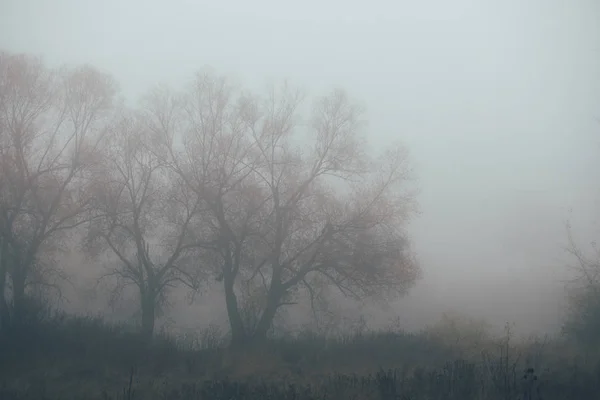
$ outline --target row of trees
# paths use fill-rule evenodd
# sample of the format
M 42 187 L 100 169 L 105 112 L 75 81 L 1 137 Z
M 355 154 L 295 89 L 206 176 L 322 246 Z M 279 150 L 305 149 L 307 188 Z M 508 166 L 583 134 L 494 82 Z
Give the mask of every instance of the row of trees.
M 117 84 L 111 77 L 88 66 L 50 69 L 35 57 L 0 52 L 0 313 L 3 327 L 17 325 L 24 314 L 29 292 L 56 283 L 58 252 L 79 248 L 108 267 L 105 275 L 118 288 L 134 284 L 138 291 L 143 334 L 152 335 L 157 312 L 173 286 L 184 285 L 195 291 L 215 280 L 222 285 L 233 343 L 264 339 L 277 313 L 285 307 L 306 299 L 315 307 L 333 291 L 357 299 L 371 298 L 385 300 L 405 294 L 421 274 L 403 228 L 417 209 L 406 149 L 392 144 L 374 158 L 366 148 L 366 136 L 361 133 L 363 112 L 341 89 L 316 99 L 308 116 L 302 117 L 303 95 L 286 84 L 268 89 L 264 95 L 248 92 L 209 70 L 202 71 L 180 92 L 162 86 L 148 93 L 136 108 L 127 108 L 118 98 Z

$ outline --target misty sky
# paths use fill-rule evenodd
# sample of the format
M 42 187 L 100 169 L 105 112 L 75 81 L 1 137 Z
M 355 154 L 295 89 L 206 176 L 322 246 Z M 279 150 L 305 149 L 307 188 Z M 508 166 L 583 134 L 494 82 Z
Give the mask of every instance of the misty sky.
M 400 137 L 410 149 L 420 181 L 422 214 L 410 228 L 426 277 L 395 310 L 409 325 L 418 327 L 436 320 L 440 312 L 453 309 L 488 318 L 500 325 L 509 320 L 526 331 L 555 328 L 562 299 L 564 224 L 571 208 L 582 241 L 589 241 L 600 232 L 594 223 L 600 207 L 600 0 L 422 0 L 404 1 L 310 0 L 290 2 L 282 0 L 227 1 L 139 0 L 0 0 L 0 49 L 42 55 L 49 64 L 90 63 L 114 75 L 131 101 L 159 81 L 182 86 L 204 64 L 258 88 L 268 80 L 288 78 L 316 95 L 340 85 L 368 108 L 370 142 L 377 148 Z

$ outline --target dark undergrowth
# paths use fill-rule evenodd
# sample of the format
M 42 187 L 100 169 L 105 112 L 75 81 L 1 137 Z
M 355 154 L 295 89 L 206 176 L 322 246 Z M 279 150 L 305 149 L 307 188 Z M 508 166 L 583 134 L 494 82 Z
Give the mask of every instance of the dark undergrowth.
M 41 322 L 23 324 L 18 330 L 4 332 L 0 340 L 0 400 L 130 399 L 283 400 L 368 399 L 439 400 L 497 399 L 501 400 L 526 399 L 600 399 L 600 364 L 580 357 L 573 352 L 558 356 L 558 347 L 511 344 L 509 336 L 472 352 L 459 351 L 424 334 L 412 334 L 395 331 L 364 333 L 328 339 L 311 333 L 276 339 L 260 347 L 235 351 L 224 348 L 222 339 L 213 332 L 193 340 L 158 335 L 151 343 L 141 340 L 138 334 L 124 326 L 106 324 L 99 318 L 72 317 L 60 314 L 47 317 Z

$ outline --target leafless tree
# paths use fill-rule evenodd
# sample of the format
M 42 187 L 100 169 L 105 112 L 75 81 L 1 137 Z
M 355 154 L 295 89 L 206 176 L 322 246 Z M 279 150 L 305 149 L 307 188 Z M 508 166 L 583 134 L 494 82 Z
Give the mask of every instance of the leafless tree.
M 198 197 L 183 184 L 180 177 L 165 167 L 164 163 L 152 149 L 151 138 L 135 113 L 126 110 L 105 136 L 105 167 L 94 197 L 97 215 L 90 223 L 87 239 L 87 249 L 95 256 L 110 254 L 108 273 L 102 276 L 116 278 L 115 291 L 120 292 L 126 285 L 135 285 L 139 293 L 142 333 L 148 337 L 153 335 L 157 313 L 165 303 L 168 289 L 181 282 L 193 289 L 199 288 L 201 268 L 188 268 L 199 258 L 196 238 L 192 229 L 199 211 L 200 203 Z
M 419 276 L 420 269 L 411 250 L 404 229 L 415 208 L 415 194 L 408 183 L 411 177 L 406 149 L 392 144 L 382 156 L 371 157 L 365 146 L 366 137 L 361 134 L 361 109 L 352 103 L 344 91 L 338 90 L 316 100 L 309 120 L 301 121 L 299 112 L 304 96 L 287 86 L 271 89 L 264 98 L 240 91 L 225 79 L 208 72 L 198 74 L 188 91 L 178 95 L 163 89 L 152 93 L 146 105 L 146 118 L 156 141 L 163 144 L 160 153 L 190 189 L 198 195 L 207 211 L 203 235 L 210 235 L 218 242 L 213 263 L 218 280 L 223 282 L 233 344 L 265 338 L 276 314 L 282 307 L 297 303 L 306 293 L 312 302 L 326 289 L 334 289 L 347 296 L 357 299 L 374 298 L 390 299 L 394 295 L 403 295 Z M 253 305 L 255 318 L 244 318 L 244 310 L 250 300 Z
M 576 263 L 569 267 L 576 272 L 576 279 L 584 285 L 596 288 L 600 291 L 600 249 L 595 241 L 591 242 L 589 252 L 587 252 L 578 244 L 573 235 L 572 225 L 571 222 L 567 222 L 566 226 L 567 236 L 567 245 L 565 249 L 567 252 Z
M 588 250 L 583 249 L 577 242 L 574 237 L 571 223 L 567 222 L 567 245 L 565 249 L 575 263 L 568 266 L 574 273 L 574 277 L 567 289 L 569 304 L 569 312 L 563 327 L 564 331 L 582 343 L 597 345 L 600 332 L 600 249 L 596 242 L 591 242 Z
M 9 273 L 12 292 L 13 315 L 16 322 L 23 313 L 26 299 L 26 288 L 34 283 L 49 283 L 43 280 L 36 282 L 36 278 L 43 278 L 56 267 L 52 262 L 51 252 L 61 248 L 61 237 L 84 222 L 88 215 L 90 202 L 91 168 L 97 160 L 98 144 L 103 132 L 103 126 L 112 109 L 117 86 L 110 77 L 88 66 L 56 70 L 47 68 L 39 58 L 2 52 L 0 56 L 0 178 L 0 235 L 2 243 L 0 284 Z

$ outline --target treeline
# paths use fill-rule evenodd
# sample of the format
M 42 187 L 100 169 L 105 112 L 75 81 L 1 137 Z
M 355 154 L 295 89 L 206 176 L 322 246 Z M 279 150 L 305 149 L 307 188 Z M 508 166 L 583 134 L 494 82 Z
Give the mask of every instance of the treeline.
M 316 317 L 335 293 L 354 299 L 390 300 L 405 294 L 420 277 L 421 270 L 404 229 L 417 209 L 414 177 L 407 149 L 398 143 L 390 144 L 379 154 L 369 147 L 363 109 L 339 88 L 308 103 L 302 92 L 286 83 L 268 88 L 262 93 L 251 92 L 212 71 L 200 70 L 181 90 L 160 86 L 150 89 L 135 107 L 124 106 L 116 80 L 91 66 L 50 68 L 35 56 L 0 52 L 0 332 L 18 329 L 50 291 L 59 290 L 68 277 L 60 264 L 63 253 L 80 252 L 91 260 L 80 269 L 104 267 L 102 277 L 116 293 L 134 286 L 141 316 L 140 331 L 149 338 L 173 288 L 186 287 L 193 293 L 216 283 L 221 286 L 233 345 L 265 338 L 277 315 L 300 301 L 310 305 Z M 570 311 L 565 322 L 565 332 L 581 343 L 597 346 L 600 335 L 600 250 L 593 241 L 589 250 L 575 242 L 569 225 L 567 247 L 580 280 L 569 288 Z
M 161 86 L 148 91 L 136 107 L 125 107 L 119 96 L 118 85 L 112 77 L 88 65 L 71 68 L 49 68 L 38 57 L 2 52 L 0 58 L 0 330 L 17 329 L 26 317 L 29 304 L 65 280 L 58 261 L 62 252 L 81 251 L 106 266 L 103 276 L 118 290 L 134 285 L 141 314 L 141 333 L 152 337 L 156 318 L 173 287 L 184 286 L 195 292 L 216 280 L 222 286 L 233 345 L 264 339 L 279 311 L 304 300 L 316 311 L 335 291 L 351 298 L 388 300 L 405 294 L 421 274 L 404 227 L 416 210 L 416 195 L 412 184 L 413 176 L 407 150 L 400 144 L 389 144 L 380 155 L 368 149 L 362 109 L 341 89 L 314 99 L 308 115 L 300 112 L 306 96 L 286 83 L 257 94 L 232 84 L 224 77 L 207 70 L 200 71 L 181 91 Z

